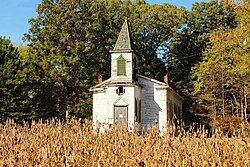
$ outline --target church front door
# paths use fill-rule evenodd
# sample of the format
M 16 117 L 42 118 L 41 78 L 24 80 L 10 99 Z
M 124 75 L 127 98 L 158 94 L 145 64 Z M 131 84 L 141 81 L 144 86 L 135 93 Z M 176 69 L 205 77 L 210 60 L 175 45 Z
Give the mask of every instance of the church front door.
M 125 128 L 127 127 L 128 117 L 128 107 L 126 106 L 115 106 L 114 108 L 115 124 L 118 127 Z

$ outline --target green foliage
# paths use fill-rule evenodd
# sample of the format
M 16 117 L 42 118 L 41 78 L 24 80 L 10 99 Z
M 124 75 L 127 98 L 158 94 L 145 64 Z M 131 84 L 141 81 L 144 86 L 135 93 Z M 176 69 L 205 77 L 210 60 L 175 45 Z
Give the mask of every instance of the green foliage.
M 236 7 L 237 19 L 239 23 L 236 29 L 229 29 L 225 31 L 221 28 L 214 32 L 211 36 L 212 47 L 207 48 L 202 62 L 201 62 L 195 66 L 193 77 L 196 79 L 194 83 L 195 87 L 195 94 L 198 100 L 200 108 L 211 113 L 218 114 L 234 114 L 243 118 L 247 122 L 248 116 L 250 93 L 250 58 L 249 60 L 250 55 L 249 38 L 249 25 L 250 15 L 249 10 L 244 9 L 250 9 L 249 2 Z
M 186 13 L 186 26 L 172 38 L 172 41 L 169 47 L 169 55 L 168 59 L 169 65 L 169 71 L 171 75 L 172 82 L 175 83 L 177 88 L 181 88 L 184 92 L 188 89 L 187 87 L 190 80 L 190 75 L 191 69 L 196 63 L 200 62 L 203 53 L 206 47 L 210 45 L 209 41 L 210 35 L 216 28 L 220 27 L 224 27 L 225 30 L 229 27 L 235 27 L 235 23 L 236 24 L 234 11 L 232 6 L 228 4 L 220 4 L 215 1 L 205 2 L 197 3 L 193 4 L 192 10 Z M 182 77 L 185 76 L 185 78 Z
M 135 51 L 138 56 L 139 62 L 139 73 L 143 75 L 161 80 L 166 73 L 165 66 L 163 63 L 164 58 L 166 57 L 170 40 L 179 29 L 184 25 L 185 21 L 184 17 L 185 11 L 184 7 L 179 9 L 174 6 L 167 4 L 150 6 L 149 4 L 144 4 L 137 7 L 133 14 L 131 23 L 132 29 L 132 38 L 135 39 Z
M 201 61 L 206 47 L 213 45 L 209 41 L 211 34 L 217 28 L 221 27 L 225 30 L 231 27 L 235 27 L 237 23 L 235 19 L 234 9 L 232 5 L 228 4 L 220 3 L 216 1 L 211 1 L 209 2 L 194 3 L 192 9 L 186 13 L 185 17 L 186 19 L 186 23 L 184 27 L 179 31 L 175 35 L 171 40 L 169 47 L 169 55 L 167 59 L 168 63 L 168 67 L 170 79 L 170 83 L 184 96 L 186 100 L 185 105 L 186 110 L 192 106 L 193 100 L 191 97 L 191 92 L 193 91 L 191 71 L 194 66 Z
M 83 1 L 73 0 L 68 0 L 60 1 L 54 0 L 44 1 L 37 7 L 38 17 L 30 19 L 31 28 L 29 29 L 29 33 L 25 34 L 25 39 L 30 42 L 30 48 L 35 51 L 35 55 L 32 67 L 36 69 L 38 73 L 32 75 L 38 78 L 36 88 L 31 91 L 35 95 L 34 99 L 38 102 L 40 96 L 40 104 L 41 108 L 48 106 L 52 108 L 46 108 L 46 112 L 53 113 L 58 113 L 62 118 L 68 111 L 70 115 L 77 115 L 83 117 L 87 117 L 91 115 L 92 94 L 87 90 L 96 83 L 97 76 L 101 74 L 106 78 L 110 76 L 110 55 L 109 51 L 113 49 L 125 17 L 128 17 L 131 29 L 132 38 L 134 42 L 134 51 L 138 55 L 139 63 L 139 67 L 138 71 L 142 74 L 158 79 L 162 79 L 165 72 L 165 66 L 163 62 L 157 55 L 160 48 L 165 48 L 172 34 L 180 28 L 183 22 L 182 15 L 183 10 L 167 4 L 163 5 L 149 5 L 142 0 L 138 0 L 134 2 L 128 1 L 110 0 L 87 0 Z M 156 63 L 160 63 L 160 66 L 149 67 Z M 48 105 L 43 104 L 49 101 Z
M 19 49 L 21 59 L 23 63 L 24 65 L 25 63 L 25 68 L 22 69 L 22 73 L 26 76 L 25 80 L 27 83 L 27 91 L 29 98 L 29 103 L 30 103 L 28 112 L 32 113 L 32 118 L 30 119 L 37 120 L 43 118 L 43 119 L 47 119 L 53 117 L 57 117 L 62 118 L 63 116 L 56 109 L 56 102 L 54 97 L 56 96 L 55 92 L 53 90 L 53 83 L 45 77 L 47 73 L 38 64 L 41 62 L 41 58 L 38 54 L 37 51 L 30 47 L 19 46 L 18 51 Z
M 37 9 L 38 16 L 29 20 L 31 26 L 28 33 L 23 38 L 30 43 L 27 47 L 19 46 L 18 50 L 10 44 L 10 41 L 5 38 L 1 39 L 1 107 L 1 118 L 3 123 L 7 118 L 13 118 L 17 120 L 26 119 L 37 119 L 42 118 L 47 119 L 53 117 L 65 118 L 66 115 L 80 117 L 91 117 L 92 95 L 89 88 L 97 83 L 97 78 L 100 73 L 107 79 L 110 75 L 110 52 L 114 46 L 125 18 L 128 17 L 133 44 L 133 49 L 139 61 L 137 70 L 140 74 L 160 80 L 167 73 L 165 64 L 166 62 L 170 79 L 170 85 L 180 91 L 186 99 L 187 105 L 191 104 L 191 92 L 195 89 L 197 94 L 203 94 L 200 103 L 214 98 L 208 93 L 219 92 L 218 99 L 227 99 L 229 91 L 234 90 L 233 98 L 236 104 L 235 110 L 239 110 L 239 103 L 246 94 L 248 87 L 247 82 L 249 57 L 249 35 L 247 34 L 249 22 L 247 0 L 243 1 L 244 5 L 239 5 L 236 14 L 233 5 L 213 1 L 209 2 L 195 3 L 191 11 L 168 4 L 158 5 L 151 5 L 142 0 L 136 0 L 132 2 L 128 0 L 123 1 L 117 0 L 43 0 Z M 192 79 L 196 79 L 195 88 L 190 84 Z M 224 88 L 224 94 L 221 98 L 220 88 Z M 191 77 L 191 70 L 195 66 L 195 72 Z M 242 25 L 233 30 L 236 26 L 237 21 Z M 242 45 L 242 38 L 245 38 L 246 44 Z M 208 86 L 213 78 L 212 88 Z M 225 110 L 225 105 L 231 101 L 223 101 Z M 241 79 L 245 81 L 243 90 Z M 206 102 L 207 108 L 209 108 L 210 102 Z M 232 41 L 235 36 L 237 40 Z M 230 79 L 232 75 L 235 79 Z M 237 20 L 235 18 L 237 13 Z
M 4 123 L 7 119 L 11 118 L 15 120 L 21 120 L 31 116 L 28 111 L 29 99 L 27 91 L 27 84 L 25 81 L 25 76 L 22 72 L 24 65 L 21 61 L 18 49 L 11 44 L 10 40 L 4 37 L 0 37 L 0 79 L 1 77 L 0 84 L 0 123 Z

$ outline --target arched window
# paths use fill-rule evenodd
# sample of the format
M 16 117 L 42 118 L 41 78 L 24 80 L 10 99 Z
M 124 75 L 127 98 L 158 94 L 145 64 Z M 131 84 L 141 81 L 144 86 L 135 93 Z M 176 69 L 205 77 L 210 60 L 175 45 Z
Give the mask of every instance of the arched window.
M 126 75 L 126 60 L 121 54 L 117 59 L 117 76 L 122 76 Z

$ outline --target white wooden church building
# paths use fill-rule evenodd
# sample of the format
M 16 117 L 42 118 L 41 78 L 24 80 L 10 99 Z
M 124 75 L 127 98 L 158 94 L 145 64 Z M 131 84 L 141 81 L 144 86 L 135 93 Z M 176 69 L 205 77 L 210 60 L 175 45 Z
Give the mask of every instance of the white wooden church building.
M 164 131 L 168 123 L 172 122 L 176 119 L 182 119 L 182 104 L 183 98 L 168 85 L 167 76 L 164 77 L 165 82 L 163 82 L 137 74 L 135 69 L 137 64 L 137 60 L 136 56 L 133 52 L 131 45 L 129 26 L 126 19 L 123 25 L 114 49 L 111 53 L 111 77 L 103 82 L 101 75 L 99 79 L 99 84 L 92 87 L 89 91 L 93 91 L 93 118 L 94 130 L 98 125 L 102 128 L 108 128 L 114 126 L 122 126 L 133 130 L 136 124 L 139 128 L 139 130 L 146 129 L 150 126 L 157 124 L 160 131 Z

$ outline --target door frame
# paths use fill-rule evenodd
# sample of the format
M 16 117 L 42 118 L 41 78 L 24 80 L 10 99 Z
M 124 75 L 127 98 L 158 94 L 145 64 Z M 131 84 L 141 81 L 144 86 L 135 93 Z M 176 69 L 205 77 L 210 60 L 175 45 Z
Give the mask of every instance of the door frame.
M 116 126 L 115 124 L 116 122 L 115 115 L 115 111 L 116 113 L 115 107 L 126 107 L 127 109 L 127 119 L 126 117 L 127 121 L 126 125 L 127 123 L 126 127 L 128 127 L 128 113 L 129 115 L 128 109 L 128 105 L 114 105 L 113 108 L 113 119 L 114 117 L 113 121 L 113 125 Z

